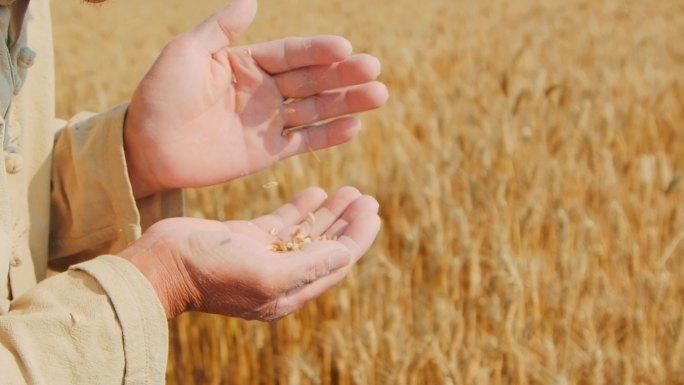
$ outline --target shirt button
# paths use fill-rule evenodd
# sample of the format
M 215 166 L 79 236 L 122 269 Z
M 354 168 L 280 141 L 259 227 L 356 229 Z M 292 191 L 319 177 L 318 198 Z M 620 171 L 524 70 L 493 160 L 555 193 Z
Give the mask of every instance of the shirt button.
M 36 53 L 28 47 L 22 46 L 19 50 L 17 61 L 17 66 L 21 68 L 27 68 L 31 67 L 34 63 L 36 55 Z
M 22 263 L 21 259 L 17 257 L 13 257 L 11 261 L 10 262 L 10 266 L 15 268 L 20 266 Z
M 7 174 L 15 174 L 21 171 L 23 164 L 23 158 L 18 154 L 11 152 L 6 151 L 4 154 L 5 167 Z

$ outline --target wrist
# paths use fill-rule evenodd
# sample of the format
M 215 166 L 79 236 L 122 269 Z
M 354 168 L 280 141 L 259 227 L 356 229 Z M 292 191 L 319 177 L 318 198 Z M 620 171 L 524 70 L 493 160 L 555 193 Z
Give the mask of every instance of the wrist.
M 141 199 L 164 190 L 161 188 L 154 188 L 159 183 L 155 183 L 154 179 L 150 173 L 151 167 L 147 164 L 145 155 L 144 146 L 138 144 L 139 140 L 130 122 L 130 118 L 132 113 L 130 105 L 124 120 L 123 135 L 124 150 L 128 174 L 135 199 Z
M 178 265 L 168 244 L 159 240 L 149 240 L 142 237 L 117 255 L 127 260 L 137 268 L 150 283 L 154 289 L 161 304 L 166 314 L 167 319 L 171 319 L 186 310 L 189 298 L 185 293 L 183 282 L 184 274 Z

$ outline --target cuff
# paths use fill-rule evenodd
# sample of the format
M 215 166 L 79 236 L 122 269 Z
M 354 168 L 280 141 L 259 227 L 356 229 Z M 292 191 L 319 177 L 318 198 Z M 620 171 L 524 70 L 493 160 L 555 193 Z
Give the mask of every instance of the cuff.
M 106 112 L 77 121 L 72 120 L 57 136 L 53 158 L 53 177 L 51 227 L 51 259 L 68 257 L 71 261 L 84 260 L 100 254 L 110 254 L 118 252 L 140 236 L 145 227 L 165 217 L 181 216 L 183 209 L 182 194 L 180 190 L 165 192 L 137 202 L 134 198 L 128 175 L 123 142 L 123 127 L 128 104 L 122 104 Z
M 109 297 L 122 329 L 125 360 L 125 369 L 124 384 L 161 384 L 165 382 L 168 348 L 168 327 L 164 310 L 153 288 L 147 279 L 129 262 L 119 257 L 108 255 L 104 255 L 91 261 L 72 266 L 71 269 L 84 271 L 92 276 L 98 281 Z

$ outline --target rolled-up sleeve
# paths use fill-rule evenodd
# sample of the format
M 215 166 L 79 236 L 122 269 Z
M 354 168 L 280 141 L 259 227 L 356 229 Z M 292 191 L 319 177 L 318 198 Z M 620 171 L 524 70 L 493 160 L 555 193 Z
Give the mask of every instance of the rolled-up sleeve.
M 128 176 L 123 140 L 123 128 L 127 105 L 123 104 L 103 113 L 73 119 L 57 133 L 53 155 L 50 256 L 52 262 L 62 258 L 70 263 L 85 260 L 101 254 L 117 253 L 140 236 L 146 227 L 163 218 L 181 216 L 183 209 L 182 194 L 180 190 L 169 191 L 135 201 Z
M 164 311 L 150 283 L 132 264 L 122 258 L 106 255 L 72 267 L 68 271 L 44 280 L 27 293 L 12 302 L 9 313 L 0 316 L 0 353 L 1 383 L 7 384 L 163 384 L 167 357 L 168 332 Z

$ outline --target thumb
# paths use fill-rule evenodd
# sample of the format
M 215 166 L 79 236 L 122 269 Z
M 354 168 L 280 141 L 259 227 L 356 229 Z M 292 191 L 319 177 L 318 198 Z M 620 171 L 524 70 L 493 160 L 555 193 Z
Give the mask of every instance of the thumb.
M 226 47 L 240 35 L 252 23 L 257 11 L 257 0 L 234 0 L 231 4 L 222 8 L 214 13 L 194 29 L 191 33 L 193 35 L 201 41 L 200 45 L 212 53 L 214 53 Z
M 333 241 L 320 241 L 307 245 L 304 249 L 290 253 L 280 260 L 280 265 L 279 270 L 283 272 L 286 280 L 281 287 L 289 291 L 311 283 L 334 272 L 335 271 L 348 265 L 352 258 L 350 252 L 340 243 Z

